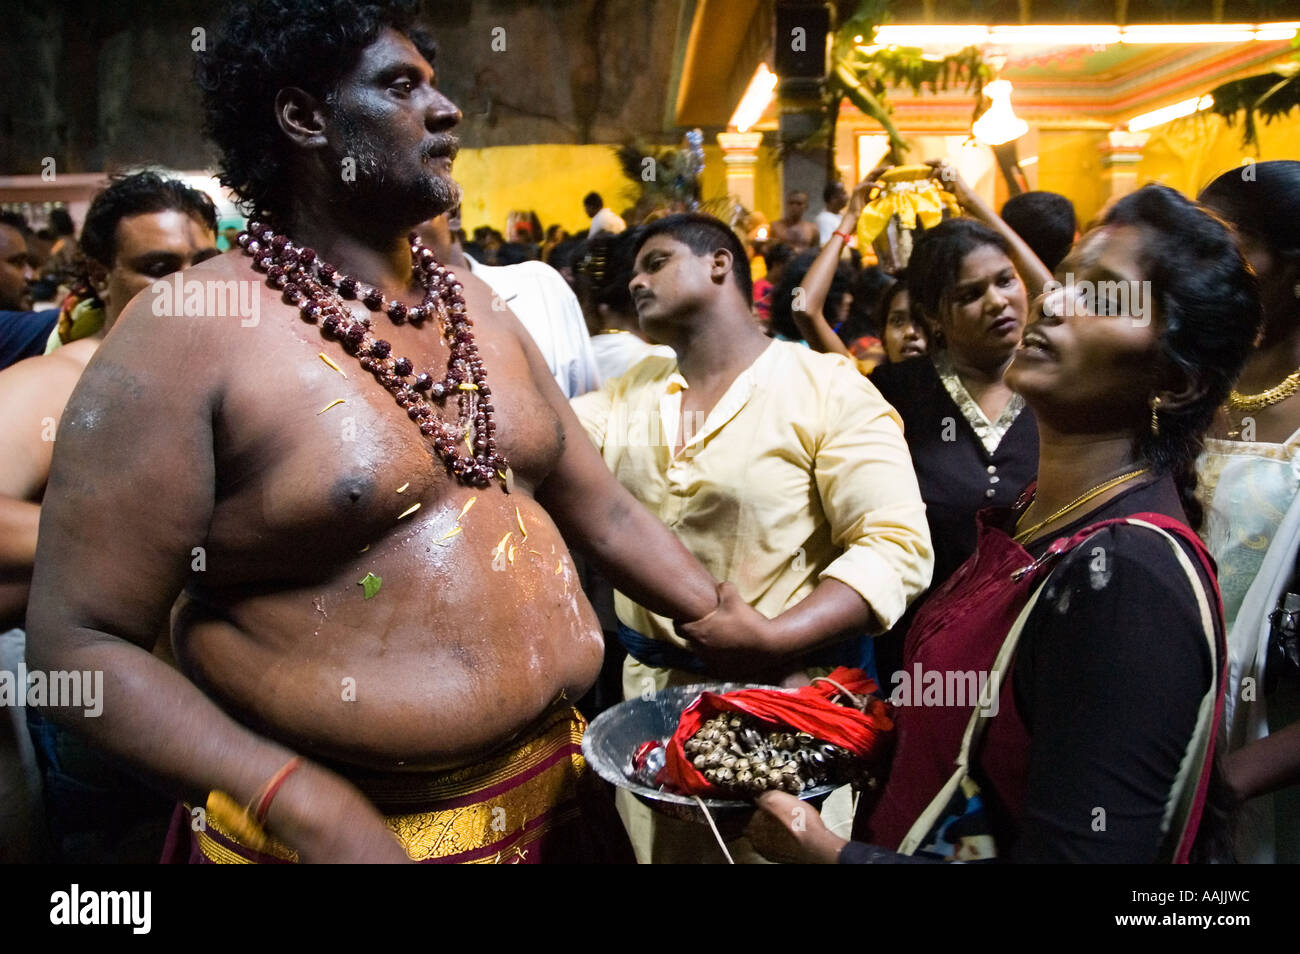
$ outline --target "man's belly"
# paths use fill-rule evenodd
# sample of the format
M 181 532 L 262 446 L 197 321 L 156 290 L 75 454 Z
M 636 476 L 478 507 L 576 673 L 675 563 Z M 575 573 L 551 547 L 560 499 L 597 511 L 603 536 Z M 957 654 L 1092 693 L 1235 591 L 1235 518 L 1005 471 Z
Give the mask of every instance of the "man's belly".
M 229 599 L 206 594 L 202 603 L 189 600 L 176 620 L 175 641 L 182 669 L 231 715 L 255 730 L 306 754 L 335 762 L 382 770 L 442 768 L 475 760 L 525 730 L 562 695 L 572 703 L 595 681 L 604 654 L 599 625 L 581 590 L 570 555 L 553 527 L 535 527 L 526 539 L 516 531 L 498 555 L 496 534 L 467 531 L 444 542 L 413 527 L 414 534 L 378 545 L 326 584 Z M 382 582 L 369 599 L 359 581 L 372 571 Z

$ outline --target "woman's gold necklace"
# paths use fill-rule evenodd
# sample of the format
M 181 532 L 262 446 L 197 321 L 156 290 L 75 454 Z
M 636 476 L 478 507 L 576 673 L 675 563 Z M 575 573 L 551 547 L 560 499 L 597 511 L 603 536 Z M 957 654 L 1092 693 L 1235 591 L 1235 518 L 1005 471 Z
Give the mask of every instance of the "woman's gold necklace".
M 1230 393 L 1227 403 L 1228 409 L 1241 412 L 1256 412 L 1284 401 L 1300 391 L 1300 368 L 1298 368 L 1275 386 L 1257 394 L 1243 395 L 1234 389 Z
M 1045 519 L 1022 531 L 1017 532 L 1013 537 L 1014 542 L 1023 543 L 1044 527 L 1052 523 L 1061 517 L 1110 489 L 1148 472 L 1149 468 L 1144 468 L 1115 477 L 1092 488 Z M 1017 521 L 1017 526 L 1028 511 L 1028 507 Z

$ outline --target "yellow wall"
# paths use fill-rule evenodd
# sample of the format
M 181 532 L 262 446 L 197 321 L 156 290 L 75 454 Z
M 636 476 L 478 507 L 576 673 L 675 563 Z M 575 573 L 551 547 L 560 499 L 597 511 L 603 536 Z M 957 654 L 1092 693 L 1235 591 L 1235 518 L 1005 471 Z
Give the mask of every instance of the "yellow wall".
M 553 144 L 461 150 L 453 174 L 464 190 L 462 221 L 467 231 L 486 224 L 505 231 L 507 214 L 514 209 L 535 209 L 544 226 L 557 222 L 572 233 L 585 231 L 590 223 L 581 206 L 582 197 L 591 189 L 600 192 L 610 207 L 622 213 L 638 195 L 634 185 L 625 178 L 610 146 Z M 1240 127 L 1230 128 L 1219 117 L 1205 114 L 1154 128 L 1137 169 L 1139 184 L 1159 180 L 1192 196 L 1220 172 L 1240 165 L 1243 159 L 1300 158 L 1300 112 L 1260 127 L 1260 153 L 1240 146 Z M 1103 131 L 1039 130 L 1037 187 L 1066 195 L 1074 202 L 1081 225 L 1099 213 L 1109 194 L 1103 173 L 1100 146 L 1106 138 Z M 775 148 L 764 144 L 755 167 L 755 206 L 773 221 L 782 214 L 779 166 Z M 725 172 L 720 148 L 713 143 L 705 145 L 706 163 L 701 187 L 706 200 L 725 193 Z M 809 204 L 819 208 L 819 196 Z
M 640 191 L 624 176 L 611 146 L 550 144 L 463 149 L 455 162 L 453 176 L 463 188 L 462 223 L 467 233 L 484 224 L 505 231 L 509 211 L 535 209 L 544 227 L 557 222 L 571 233 L 585 232 L 591 223 L 582 209 L 582 197 L 594 189 L 602 195 L 608 206 L 621 214 L 634 203 Z M 761 147 L 755 169 L 756 206 L 772 220 L 781 214 L 779 169 L 774 148 Z M 725 195 L 725 171 L 719 146 L 705 145 L 706 166 L 702 177 L 702 193 L 705 200 Z
M 754 170 L 755 209 L 762 212 L 770 222 L 781 216 L 783 210 L 780 188 L 780 170 L 775 147 L 763 145 L 759 148 Z M 708 200 L 727 194 L 722 150 L 718 145 L 705 143 L 705 167 L 701 180 L 703 199 Z
M 1081 227 L 1096 215 L 1109 197 L 1109 188 L 1103 173 L 1101 146 L 1106 140 L 1105 131 L 1077 130 L 1038 130 L 1038 154 L 1037 189 L 1056 192 L 1069 198 L 1074 205 L 1077 219 Z
M 512 210 L 535 210 L 544 228 L 557 222 L 571 233 L 586 232 L 591 224 L 582 207 L 582 197 L 592 190 L 599 192 L 609 207 L 620 213 L 635 200 L 636 189 L 624 175 L 611 146 L 546 144 L 522 146 L 505 146 L 462 150 L 455 162 L 453 176 L 463 188 L 462 224 L 468 234 L 479 225 L 489 225 L 505 233 L 508 213 Z
M 1241 146 L 1241 124 L 1231 127 L 1217 115 L 1202 114 L 1153 128 L 1138 168 L 1139 185 L 1154 181 L 1165 183 L 1192 197 L 1222 172 L 1242 165 L 1244 160 L 1300 159 L 1300 111 L 1293 111 L 1286 116 L 1269 124 L 1259 124 L 1259 149 Z

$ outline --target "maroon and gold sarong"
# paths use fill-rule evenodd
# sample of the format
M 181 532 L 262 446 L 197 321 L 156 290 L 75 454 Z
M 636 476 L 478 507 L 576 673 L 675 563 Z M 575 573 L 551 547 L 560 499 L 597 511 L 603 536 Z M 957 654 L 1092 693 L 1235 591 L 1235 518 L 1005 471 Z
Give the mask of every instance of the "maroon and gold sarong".
M 580 745 L 586 723 L 574 708 L 565 706 L 548 713 L 527 738 L 475 765 L 437 774 L 398 773 L 350 778 L 379 809 L 412 860 L 423 863 L 633 863 L 634 857 L 606 786 L 585 763 Z M 189 805 L 178 805 L 163 860 L 178 863 L 296 863 L 296 852 L 270 838 L 256 849 L 244 843 L 210 812 L 196 825 Z

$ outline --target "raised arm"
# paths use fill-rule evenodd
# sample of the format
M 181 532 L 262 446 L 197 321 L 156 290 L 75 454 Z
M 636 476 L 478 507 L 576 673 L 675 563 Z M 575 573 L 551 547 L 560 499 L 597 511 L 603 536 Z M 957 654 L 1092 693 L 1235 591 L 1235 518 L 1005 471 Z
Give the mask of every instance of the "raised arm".
M 170 611 L 188 575 L 193 547 L 203 546 L 213 509 L 215 480 L 214 427 L 223 391 L 212 370 L 223 330 L 212 320 L 153 318 L 146 303 L 129 308 L 82 376 L 63 417 L 42 514 L 28 618 L 28 663 L 33 670 L 102 672 L 101 711 L 96 718 L 74 707 L 48 708 L 45 713 L 138 769 L 168 791 L 202 805 L 213 788 L 246 805 L 294 753 L 235 722 L 180 673 L 149 654 L 158 634 L 168 632 Z M 404 855 L 373 808 L 349 784 L 320 767 L 307 762 L 287 779 L 271 806 L 266 827 L 308 860 L 404 860 Z
M 1001 219 L 999 215 L 966 183 L 954 166 L 943 160 L 928 160 L 935 170 L 934 176 L 952 193 L 964 211 L 998 233 L 1010 246 L 1012 260 L 1031 300 L 1042 293 L 1044 285 L 1052 278 L 1051 272 L 1041 261 L 1024 240 Z
M 852 354 L 831 328 L 824 316 L 824 308 L 846 240 L 843 235 L 850 234 L 855 228 L 868 194 L 880 173 L 887 167 L 881 166 L 875 169 L 855 188 L 836 231 L 822 248 L 806 274 L 800 287 L 803 293 L 794 304 L 804 306 L 792 308 L 793 318 L 803 337 L 814 350 L 826 353 L 836 353 L 852 358 Z

